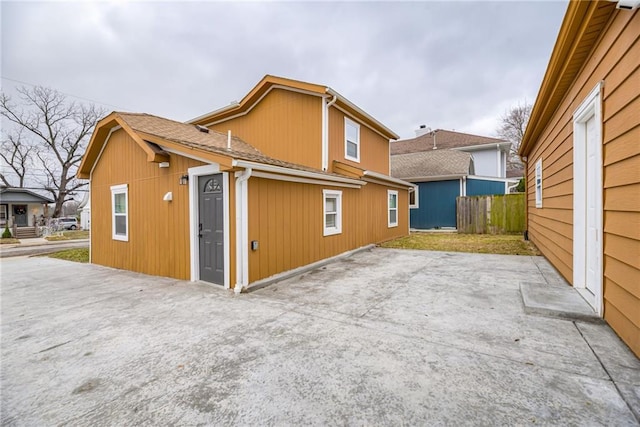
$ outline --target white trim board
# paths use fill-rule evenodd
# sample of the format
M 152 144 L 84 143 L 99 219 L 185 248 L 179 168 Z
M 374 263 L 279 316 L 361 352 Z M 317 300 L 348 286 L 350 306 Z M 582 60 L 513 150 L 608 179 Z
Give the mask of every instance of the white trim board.
M 603 83 L 599 82 L 574 113 L 573 118 L 573 255 L 573 285 L 594 309 L 599 316 L 603 316 L 603 191 L 602 170 L 603 166 L 602 153 L 602 99 L 601 92 Z M 590 239 L 588 237 L 589 210 L 587 205 L 589 198 L 587 192 L 590 187 L 595 189 L 593 195 L 594 199 L 593 220 L 595 224 L 595 235 L 591 237 L 591 243 L 596 245 L 591 253 L 596 259 L 588 259 L 590 253 L 587 248 Z M 586 123 L 593 118 L 595 123 L 594 137 L 592 141 L 595 145 L 593 170 L 588 170 L 588 139 L 586 131 Z M 587 274 L 586 270 L 589 266 L 595 269 L 595 293 L 591 293 L 587 288 Z
M 199 198 L 198 191 L 198 177 L 201 176 L 221 173 L 223 177 L 223 209 L 224 215 L 223 219 L 224 235 L 223 248 L 224 246 L 224 289 L 230 289 L 230 265 L 229 250 L 230 246 L 229 205 L 229 173 L 225 172 L 221 172 L 218 164 L 210 164 L 208 165 L 193 167 L 188 169 L 189 183 L 189 219 L 190 241 L 190 275 L 191 281 L 200 281 L 199 268 L 198 214 L 199 210 L 198 202 Z

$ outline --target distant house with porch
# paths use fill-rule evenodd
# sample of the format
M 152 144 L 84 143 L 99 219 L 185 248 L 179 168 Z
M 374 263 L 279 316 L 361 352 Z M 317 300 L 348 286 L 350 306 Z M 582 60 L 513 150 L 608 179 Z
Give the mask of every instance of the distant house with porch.
M 36 227 L 39 217 L 48 215 L 48 204 L 53 203 L 53 200 L 26 189 L 16 188 L 4 187 L 0 189 L 0 227 L 4 228 L 8 227 L 14 237 L 23 238 L 36 237 Z

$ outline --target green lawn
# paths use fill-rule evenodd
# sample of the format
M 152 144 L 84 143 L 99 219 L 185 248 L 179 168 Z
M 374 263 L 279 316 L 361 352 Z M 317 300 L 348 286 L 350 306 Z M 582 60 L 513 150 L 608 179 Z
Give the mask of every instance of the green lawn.
M 67 231 L 63 231 L 61 235 L 48 236 L 48 237 L 44 238 L 49 241 L 62 241 L 66 240 L 89 239 L 89 230 L 69 230 Z
M 409 236 L 397 239 L 381 244 L 381 246 L 387 248 L 414 249 L 440 251 L 480 253 L 516 255 L 541 255 L 536 247 L 529 241 L 524 241 L 522 235 L 497 235 L 475 234 L 441 233 L 435 233 L 415 232 Z
M 89 248 L 81 248 L 79 249 L 70 249 L 64 250 L 47 255 L 52 258 L 60 259 L 77 262 L 85 263 L 89 262 Z

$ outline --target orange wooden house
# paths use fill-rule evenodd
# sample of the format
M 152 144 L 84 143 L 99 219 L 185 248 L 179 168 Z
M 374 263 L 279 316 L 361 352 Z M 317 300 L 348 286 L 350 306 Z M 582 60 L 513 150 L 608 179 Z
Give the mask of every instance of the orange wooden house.
M 639 357 L 640 355 L 640 11 L 628 2 L 590 2 L 570 1 L 519 152 L 526 160 L 528 203 L 527 214 L 528 236 L 570 284 L 574 286 Z
M 112 113 L 98 123 L 79 169 L 79 177 L 90 180 L 92 210 L 91 263 L 156 275 L 216 283 L 239 292 L 353 250 L 408 234 L 408 193 L 413 185 L 389 176 L 389 141 L 399 136 L 329 87 L 266 75 L 240 102 L 183 123 L 145 114 Z

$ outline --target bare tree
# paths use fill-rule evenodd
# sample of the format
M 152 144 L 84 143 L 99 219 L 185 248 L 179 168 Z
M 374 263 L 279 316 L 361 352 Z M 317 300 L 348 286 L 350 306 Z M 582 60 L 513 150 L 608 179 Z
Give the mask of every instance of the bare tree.
M 31 149 L 39 161 L 42 173 L 39 182 L 43 189 L 49 192 L 55 201 L 53 216 L 58 217 L 65 201 L 72 200 L 75 191 L 86 185 L 75 178 L 76 173 L 90 135 L 99 118 L 105 114 L 103 110 L 92 105 L 86 105 L 68 101 L 64 95 L 52 89 L 37 86 L 32 89 L 23 88 L 18 90 L 23 105 L 19 106 L 14 105 L 10 97 L 4 94 L 0 95 L 0 115 L 8 120 L 27 133 L 31 138 L 22 138 L 15 140 L 21 148 L 21 153 L 31 154 Z
M 520 104 L 508 110 L 501 118 L 501 123 L 497 133 L 502 139 L 509 141 L 511 144 L 508 169 L 517 169 L 521 168 L 521 162 L 518 155 L 518 151 L 526 130 L 532 107 L 533 106 L 525 101 L 525 104 Z
M 8 176 L 0 172 L 0 179 L 5 186 L 10 187 L 17 187 L 22 188 L 25 184 L 25 178 L 29 167 L 32 163 L 32 158 L 34 151 L 34 147 L 25 142 L 23 138 L 23 132 L 21 128 L 16 131 L 9 133 L 0 143 L 0 157 L 12 170 L 18 179 L 18 185 L 12 185 Z

